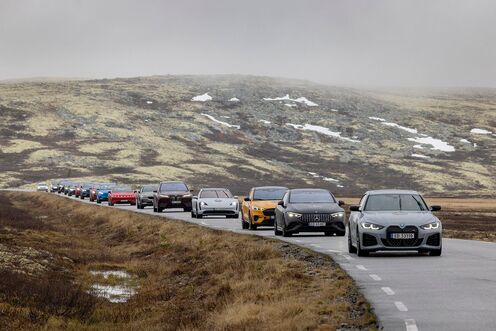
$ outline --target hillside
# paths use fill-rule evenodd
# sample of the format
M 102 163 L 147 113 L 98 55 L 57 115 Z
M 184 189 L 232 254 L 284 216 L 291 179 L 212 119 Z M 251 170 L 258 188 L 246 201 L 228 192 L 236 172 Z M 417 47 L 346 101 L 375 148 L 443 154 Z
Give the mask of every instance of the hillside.
M 237 193 L 245 193 L 252 185 L 269 184 L 282 184 L 290 186 L 318 186 L 327 188 L 339 195 L 358 195 L 368 189 L 394 187 L 416 189 L 430 195 L 453 196 L 496 196 L 496 89 L 414 91 L 362 90 L 314 84 L 310 82 L 250 76 L 158 76 L 154 77 L 104 80 L 31 82 L 0 82 L 0 187 L 21 186 L 53 178 L 78 178 L 92 180 L 111 180 L 135 183 L 172 179 L 183 179 L 197 188 L 204 186 L 227 186 Z

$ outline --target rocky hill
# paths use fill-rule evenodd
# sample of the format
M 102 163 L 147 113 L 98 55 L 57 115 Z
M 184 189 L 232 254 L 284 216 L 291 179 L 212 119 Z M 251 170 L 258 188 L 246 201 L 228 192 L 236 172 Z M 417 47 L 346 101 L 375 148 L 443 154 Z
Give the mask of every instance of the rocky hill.
M 289 186 L 317 186 L 327 188 L 339 195 L 358 195 L 369 189 L 388 188 L 413 188 L 430 195 L 457 196 L 496 196 L 496 89 L 478 89 L 417 91 L 396 90 L 363 90 L 314 84 L 309 82 L 262 77 L 230 76 L 163 76 L 107 80 L 24 82 L 0 82 L 0 187 L 21 186 L 54 178 L 71 178 L 139 183 L 171 179 L 183 179 L 197 188 L 204 186 L 227 186 L 237 193 L 244 193 L 253 185 L 281 184 Z

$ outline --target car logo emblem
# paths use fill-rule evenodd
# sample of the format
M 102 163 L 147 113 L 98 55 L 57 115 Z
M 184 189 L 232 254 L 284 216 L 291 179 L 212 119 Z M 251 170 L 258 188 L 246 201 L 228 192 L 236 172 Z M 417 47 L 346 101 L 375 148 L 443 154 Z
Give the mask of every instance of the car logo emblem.
M 319 221 L 321 219 L 319 217 L 315 217 L 315 221 Z
M 400 228 L 404 228 L 405 226 L 405 224 L 400 224 Z

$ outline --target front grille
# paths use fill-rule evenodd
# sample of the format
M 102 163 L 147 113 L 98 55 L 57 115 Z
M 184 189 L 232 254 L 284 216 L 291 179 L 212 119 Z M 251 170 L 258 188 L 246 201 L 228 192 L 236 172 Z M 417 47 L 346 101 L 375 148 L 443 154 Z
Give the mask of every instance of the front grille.
M 427 245 L 434 246 L 439 246 L 440 244 L 440 234 L 438 233 L 429 236 L 426 242 Z
M 363 245 L 364 246 L 373 246 L 377 245 L 377 241 L 375 237 L 371 235 L 367 234 L 363 234 L 363 239 L 362 237 Z
M 264 215 L 267 216 L 274 216 L 275 214 L 275 209 L 271 208 L 273 209 L 265 209 L 263 212 Z
M 383 244 L 388 247 L 414 247 L 418 246 L 422 243 L 422 239 L 418 239 L 418 228 L 415 226 L 407 226 L 402 228 L 398 226 L 388 226 L 386 233 L 387 238 L 382 240 Z M 390 233 L 414 233 L 414 239 L 390 239 Z
M 332 222 L 332 218 L 331 214 L 303 214 L 300 220 L 304 223 L 315 222 L 324 222 L 329 223 L 327 222 Z

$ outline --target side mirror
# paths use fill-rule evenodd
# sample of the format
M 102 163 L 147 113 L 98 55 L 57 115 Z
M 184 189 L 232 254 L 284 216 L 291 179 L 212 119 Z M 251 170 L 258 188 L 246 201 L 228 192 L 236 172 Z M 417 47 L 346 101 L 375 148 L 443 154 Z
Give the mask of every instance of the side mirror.
M 113 191 L 108 191 L 108 194 L 111 194 L 112 192 Z
M 278 205 L 284 207 L 286 207 L 284 205 L 284 201 L 282 200 L 278 202 Z
M 441 210 L 441 206 L 437 205 L 432 205 L 434 206 L 431 206 L 430 210 L 433 211 L 439 211 Z
M 195 191 L 192 189 L 190 189 L 189 192 L 192 193 Z
M 136 194 L 137 192 L 135 189 L 134 193 Z
M 359 212 L 360 210 L 360 206 L 358 205 L 353 205 L 351 206 L 350 207 L 350 211 Z
M 339 207 L 340 206 L 342 206 L 346 204 L 344 201 L 340 200 L 338 202 Z
M 252 200 L 248 197 L 247 197 L 243 199 L 245 200 L 244 201 L 248 202 Z

